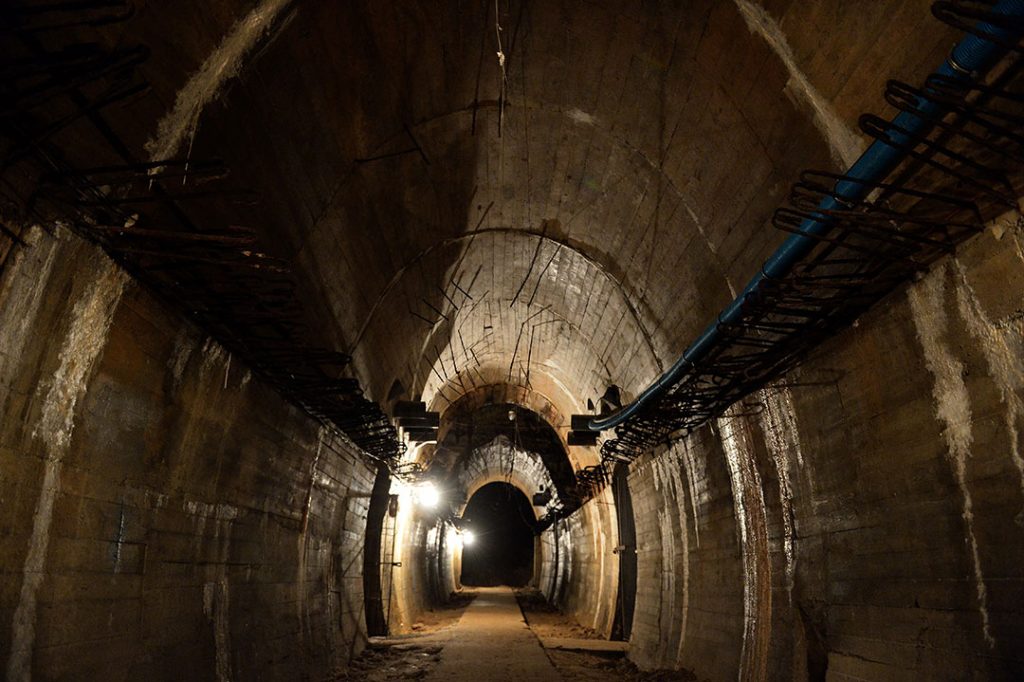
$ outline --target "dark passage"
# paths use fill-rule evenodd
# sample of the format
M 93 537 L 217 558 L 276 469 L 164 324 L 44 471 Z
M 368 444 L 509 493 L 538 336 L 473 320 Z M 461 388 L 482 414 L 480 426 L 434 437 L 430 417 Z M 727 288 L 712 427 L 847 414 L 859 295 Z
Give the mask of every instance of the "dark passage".
M 522 492 L 510 484 L 499 482 L 485 485 L 476 492 L 469 501 L 463 516 L 475 540 L 464 547 L 461 578 L 462 584 L 472 586 L 494 586 L 498 585 L 525 586 L 531 578 L 533 566 L 534 538 L 533 528 L 534 514 L 529 501 Z

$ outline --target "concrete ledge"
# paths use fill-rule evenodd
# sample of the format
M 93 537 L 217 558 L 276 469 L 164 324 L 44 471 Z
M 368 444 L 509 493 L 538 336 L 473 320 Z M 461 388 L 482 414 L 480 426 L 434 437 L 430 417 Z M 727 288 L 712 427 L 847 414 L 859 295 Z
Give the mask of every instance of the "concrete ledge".
M 610 654 L 625 654 L 629 649 L 629 642 L 613 641 L 595 639 L 558 638 L 550 637 L 539 637 L 543 648 L 550 649 Z

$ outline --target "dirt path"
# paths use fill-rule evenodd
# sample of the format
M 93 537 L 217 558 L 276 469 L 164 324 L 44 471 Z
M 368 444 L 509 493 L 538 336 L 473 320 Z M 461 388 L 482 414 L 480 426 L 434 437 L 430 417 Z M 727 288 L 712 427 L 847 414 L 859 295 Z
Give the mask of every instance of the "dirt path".
M 466 610 L 441 652 L 441 662 L 425 679 L 431 681 L 458 682 L 472 682 L 488 680 L 514 680 L 559 681 L 563 679 L 553 666 L 536 637 L 526 624 L 511 588 L 477 588 L 477 596 Z
M 451 682 L 477 682 L 515 680 L 578 682 L 657 682 L 696 679 L 684 671 L 640 671 L 624 657 L 624 651 L 590 651 L 590 645 L 615 644 L 602 641 L 598 634 L 582 626 L 549 605 L 537 590 L 498 587 L 469 589 L 453 595 L 449 606 L 424 614 L 412 634 L 377 640 L 347 668 L 337 673 L 336 682 L 391 682 L 395 680 L 421 680 Z M 558 642 L 580 645 L 563 648 Z M 542 641 L 552 648 L 543 649 Z

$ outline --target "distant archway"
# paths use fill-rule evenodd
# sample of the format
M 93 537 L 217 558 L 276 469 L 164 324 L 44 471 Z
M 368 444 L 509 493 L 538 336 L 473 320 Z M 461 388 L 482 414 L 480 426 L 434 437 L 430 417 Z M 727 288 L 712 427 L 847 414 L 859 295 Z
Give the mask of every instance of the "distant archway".
M 472 542 L 466 542 L 467 534 L 463 532 L 464 544 L 462 556 L 461 583 L 468 586 L 482 586 L 505 585 L 521 587 L 529 583 L 533 575 L 535 539 L 534 532 L 535 516 L 529 500 L 519 489 L 505 482 L 493 482 L 479 488 L 470 499 L 463 514 L 466 531 L 472 534 Z

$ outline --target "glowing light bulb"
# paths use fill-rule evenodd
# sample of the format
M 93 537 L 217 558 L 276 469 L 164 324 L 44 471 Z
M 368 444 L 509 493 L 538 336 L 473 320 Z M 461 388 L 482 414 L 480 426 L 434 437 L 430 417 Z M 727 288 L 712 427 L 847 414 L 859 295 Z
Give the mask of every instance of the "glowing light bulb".
M 432 482 L 427 481 L 418 485 L 414 489 L 414 498 L 417 504 L 423 507 L 433 509 L 440 503 L 440 494 Z
M 463 546 L 469 546 L 473 545 L 476 539 L 474 534 L 471 530 L 466 530 L 462 532 L 462 542 Z

